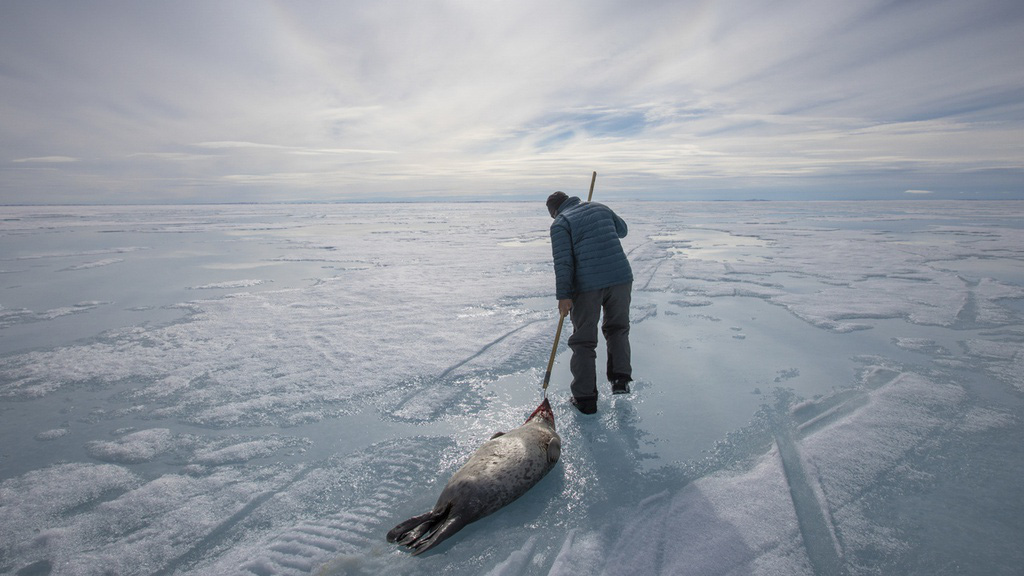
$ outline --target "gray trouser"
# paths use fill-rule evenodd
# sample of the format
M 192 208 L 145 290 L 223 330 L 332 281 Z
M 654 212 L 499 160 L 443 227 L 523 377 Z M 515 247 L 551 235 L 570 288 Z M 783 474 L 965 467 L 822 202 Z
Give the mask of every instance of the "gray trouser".
M 567 342 L 572 351 L 570 366 L 573 377 L 571 389 L 573 396 L 580 398 L 592 398 L 598 395 L 596 383 L 596 349 L 598 341 L 597 326 L 603 308 L 604 317 L 601 327 L 607 346 L 607 377 L 609 381 L 624 378 L 631 381 L 631 369 L 629 335 L 629 315 L 632 282 L 589 292 L 579 293 L 574 297 L 570 316 L 574 330 Z

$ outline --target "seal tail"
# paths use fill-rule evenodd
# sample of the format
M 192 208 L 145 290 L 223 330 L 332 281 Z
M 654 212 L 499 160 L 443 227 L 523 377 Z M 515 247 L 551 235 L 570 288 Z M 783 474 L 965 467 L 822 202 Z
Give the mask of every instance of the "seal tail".
M 430 549 L 465 526 L 459 517 L 452 517 L 450 514 L 453 506 L 452 502 L 442 509 L 435 509 L 427 513 L 413 517 L 399 524 L 387 533 L 387 542 L 402 544 L 413 550 L 412 554 L 417 555 Z

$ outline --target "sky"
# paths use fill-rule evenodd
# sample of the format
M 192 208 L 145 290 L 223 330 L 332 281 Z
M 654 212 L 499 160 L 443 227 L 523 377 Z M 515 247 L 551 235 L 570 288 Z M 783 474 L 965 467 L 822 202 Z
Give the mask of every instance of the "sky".
M 28 2 L 0 0 L 0 204 L 287 202 L 402 200 L 541 200 L 554 189 L 584 195 L 594 170 L 604 199 L 783 199 L 1024 198 L 1024 4 L 1018 0 L 638 0 L 624 1 L 430 0 L 384 2 L 326 1 Z

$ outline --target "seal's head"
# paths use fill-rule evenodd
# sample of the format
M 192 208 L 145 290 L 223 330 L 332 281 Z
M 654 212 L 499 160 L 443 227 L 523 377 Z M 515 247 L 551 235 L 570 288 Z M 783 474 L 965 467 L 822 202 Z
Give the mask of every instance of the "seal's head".
M 555 425 L 553 413 L 548 399 L 546 397 L 541 404 L 537 407 L 527 420 L 529 422 L 535 419 L 541 419 L 547 422 L 553 429 Z

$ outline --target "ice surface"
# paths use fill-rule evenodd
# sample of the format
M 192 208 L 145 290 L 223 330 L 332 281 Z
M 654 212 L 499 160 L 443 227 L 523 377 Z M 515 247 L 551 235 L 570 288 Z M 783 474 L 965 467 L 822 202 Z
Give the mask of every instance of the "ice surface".
M 580 417 L 568 405 L 568 358 L 563 340 L 550 390 L 564 451 L 558 467 L 520 500 L 470 526 L 431 552 L 415 559 L 383 539 L 394 523 L 429 509 L 452 472 L 492 433 L 519 425 L 540 400 L 540 384 L 556 326 L 546 211 L 537 203 L 5 208 L 0 230 L 0 574 L 88 574 L 1020 574 L 1024 553 L 1024 237 L 1024 205 L 1018 202 L 922 202 L 880 203 L 621 203 L 613 206 L 631 226 L 624 243 L 635 272 L 632 339 L 636 382 L 630 396 L 601 395 L 597 416 Z

